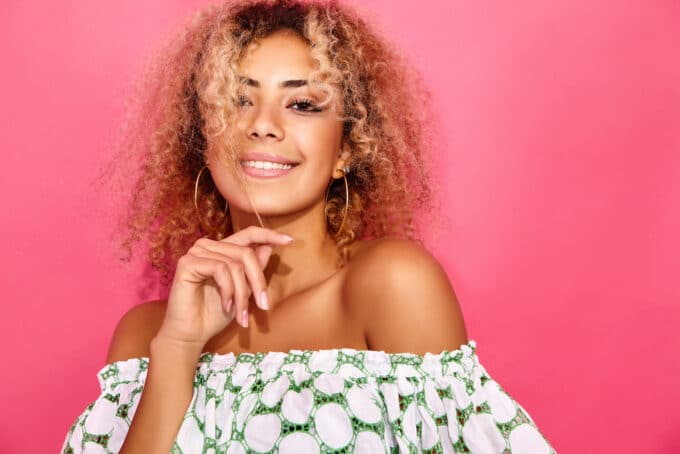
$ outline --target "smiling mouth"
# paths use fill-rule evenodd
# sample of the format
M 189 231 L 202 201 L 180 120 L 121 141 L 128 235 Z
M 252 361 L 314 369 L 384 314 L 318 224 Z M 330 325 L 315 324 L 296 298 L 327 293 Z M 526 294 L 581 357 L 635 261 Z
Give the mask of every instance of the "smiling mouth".
M 273 178 L 286 175 L 292 171 L 299 164 L 286 164 L 267 161 L 254 161 L 250 160 L 248 161 L 240 161 L 241 166 L 245 174 L 255 177 L 262 178 Z

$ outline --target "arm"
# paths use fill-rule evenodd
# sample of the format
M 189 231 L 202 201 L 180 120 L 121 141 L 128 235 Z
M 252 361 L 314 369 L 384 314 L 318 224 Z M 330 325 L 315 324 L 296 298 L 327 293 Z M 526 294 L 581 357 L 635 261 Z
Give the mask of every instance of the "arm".
M 167 340 L 157 335 L 165 312 L 166 303 L 161 301 L 147 303 L 134 307 L 123 316 L 114 331 L 106 363 L 111 363 L 137 357 L 149 357 L 149 366 L 142 394 L 124 442 L 119 452 L 123 454 L 146 453 L 168 453 L 171 449 L 193 395 L 193 382 L 202 346 Z
M 167 303 L 145 305 L 143 309 L 126 314 L 116 330 L 110 351 L 110 362 L 137 353 L 134 349 L 149 350 L 149 366 L 141 396 L 120 451 L 124 454 L 167 453 L 173 446 L 193 395 L 193 386 L 200 355 L 206 343 L 225 328 L 234 318 L 234 309 L 239 314 L 242 325 L 247 327 L 249 299 L 251 292 L 261 308 L 266 309 L 266 280 L 262 270 L 266 267 L 274 246 L 289 244 L 293 239 L 273 230 L 251 226 L 241 230 L 220 241 L 199 238 L 185 255 L 179 258 Z M 154 337 L 148 340 L 149 332 Z
M 364 326 L 364 333 L 370 349 L 396 353 L 405 352 L 420 354 L 427 352 L 436 353 L 446 349 L 453 350 L 467 342 L 467 334 L 462 314 L 454 291 L 444 270 L 432 255 L 416 243 L 405 240 L 388 239 L 379 241 L 357 256 L 347 280 L 347 295 Z
M 239 314 L 242 325 L 247 327 L 249 298 L 252 292 L 260 308 L 266 309 L 266 281 L 262 269 L 266 267 L 274 246 L 289 244 L 293 239 L 273 230 L 251 226 L 241 230 L 218 242 L 204 237 L 197 240 L 187 253 L 178 260 L 173 282 L 167 302 L 153 302 L 132 308 L 121 320 L 115 330 L 108 356 L 109 367 L 100 378 L 102 393 L 95 403 L 86 410 L 71 427 L 64 445 L 84 452 L 91 443 L 114 447 L 117 451 L 125 454 L 144 453 L 166 453 L 175 446 L 175 442 L 194 392 L 193 387 L 200 355 L 207 342 L 226 327 Z M 114 415 L 111 407 L 124 391 L 127 398 L 139 395 L 136 407 L 128 413 L 127 404 Z M 97 436 L 92 440 L 82 438 L 93 428 Z M 121 382 L 119 375 L 120 368 L 126 376 Z M 134 380 L 128 380 L 130 373 L 136 374 Z M 117 418 L 122 418 L 126 424 L 122 426 Z M 137 357 L 140 361 L 125 361 Z M 108 385 L 111 392 L 105 392 Z
M 144 389 L 127 435 L 119 453 L 124 454 L 138 454 L 168 453 L 171 449 L 193 395 L 193 383 L 196 368 L 201 351 L 201 347 L 194 347 L 157 337 L 151 341 L 149 367 Z

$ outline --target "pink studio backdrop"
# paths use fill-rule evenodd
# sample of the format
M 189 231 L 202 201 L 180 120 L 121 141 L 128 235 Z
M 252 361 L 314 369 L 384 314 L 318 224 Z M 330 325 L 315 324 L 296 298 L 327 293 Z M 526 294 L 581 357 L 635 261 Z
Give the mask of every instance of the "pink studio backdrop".
M 542 431 L 560 452 L 679 452 L 680 389 L 677 385 L 679 338 L 672 334 L 680 321 L 680 184 L 680 3 L 674 0 L 630 1 L 576 0 L 493 2 L 452 1 L 400 2 L 373 0 L 362 2 L 420 68 L 433 89 L 440 119 L 441 198 L 450 223 L 439 232 L 434 254 L 443 262 L 463 307 L 470 334 L 487 369 L 532 415 Z M 122 96 L 141 56 L 171 24 L 201 3 L 197 1 L 94 2 L 78 1 L 24 2 L 9 0 L 0 5 L 2 72 L 0 193 L 2 197 L 1 249 L 2 343 L 0 441 L 2 453 L 57 452 L 71 423 L 99 393 L 95 374 L 103 366 L 110 336 L 121 313 L 142 300 L 164 296 L 153 288 L 139 294 L 137 274 L 119 265 L 109 239 L 119 195 L 91 191 L 92 180 L 110 152 L 108 148 L 123 111 Z

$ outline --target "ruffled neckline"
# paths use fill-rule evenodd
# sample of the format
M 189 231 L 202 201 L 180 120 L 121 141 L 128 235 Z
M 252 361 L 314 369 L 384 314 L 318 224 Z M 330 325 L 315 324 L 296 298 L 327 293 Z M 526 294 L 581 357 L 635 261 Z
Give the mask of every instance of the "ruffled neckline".
M 286 351 L 250 352 L 245 352 L 236 354 L 231 352 L 225 353 L 202 352 L 199 358 L 199 363 L 204 363 L 211 362 L 230 363 L 247 362 L 252 363 L 262 359 L 268 356 L 273 356 L 289 358 L 295 356 L 300 356 L 304 357 L 314 354 L 326 355 L 333 354 L 340 352 L 353 356 L 362 354 L 366 357 L 390 359 L 411 358 L 419 358 L 423 359 L 435 357 L 451 357 L 459 355 L 467 356 L 476 352 L 476 342 L 471 339 L 466 343 L 453 350 L 449 350 L 445 349 L 439 352 L 427 352 L 423 354 L 419 354 L 408 352 L 400 352 L 390 353 L 380 350 L 358 349 L 343 347 L 338 348 L 313 350 L 307 349 L 293 349 Z
M 274 376 L 283 371 L 305 374 L 312 373 L 333 373 L 347 378 L 389 376 L 416 377 L 426 375 L 435 375 L 440 376 L 455 370 L 470 370 L 479 365 L 476 355 L 476 341 L 470 340 L 453 350 L 445 349 L 439 352 L 429 352 L 422 354 L 407 352 L 390 353 L 380 350 L 340 348 L 312 350 L 306 349 L 292 349 L 286 352 L 281 351 L 230 353 L 219 353 L 207 352 L 201 353 L 197 366 L 197 374 L 204 377 L 216 373 L 229 373 L 244 377 L 254 373 L 267 377 Z M 145 375 L 150 357 L 140 357 L 119 361 L 105 365 L 97 374 L 101 380 L 107 380 L 113 376 L 130 379 L 140 374 Z

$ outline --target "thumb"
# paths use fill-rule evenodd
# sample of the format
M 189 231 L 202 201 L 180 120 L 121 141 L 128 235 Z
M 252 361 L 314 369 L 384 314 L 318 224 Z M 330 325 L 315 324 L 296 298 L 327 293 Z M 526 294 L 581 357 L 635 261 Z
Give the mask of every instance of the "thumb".
M 270 258 L 273 251 L 273 245 L 267 244 L 261 244 L 256 247 L 255 252 L 257 257 L 260 264 L 263 269 L 265 268 Z

